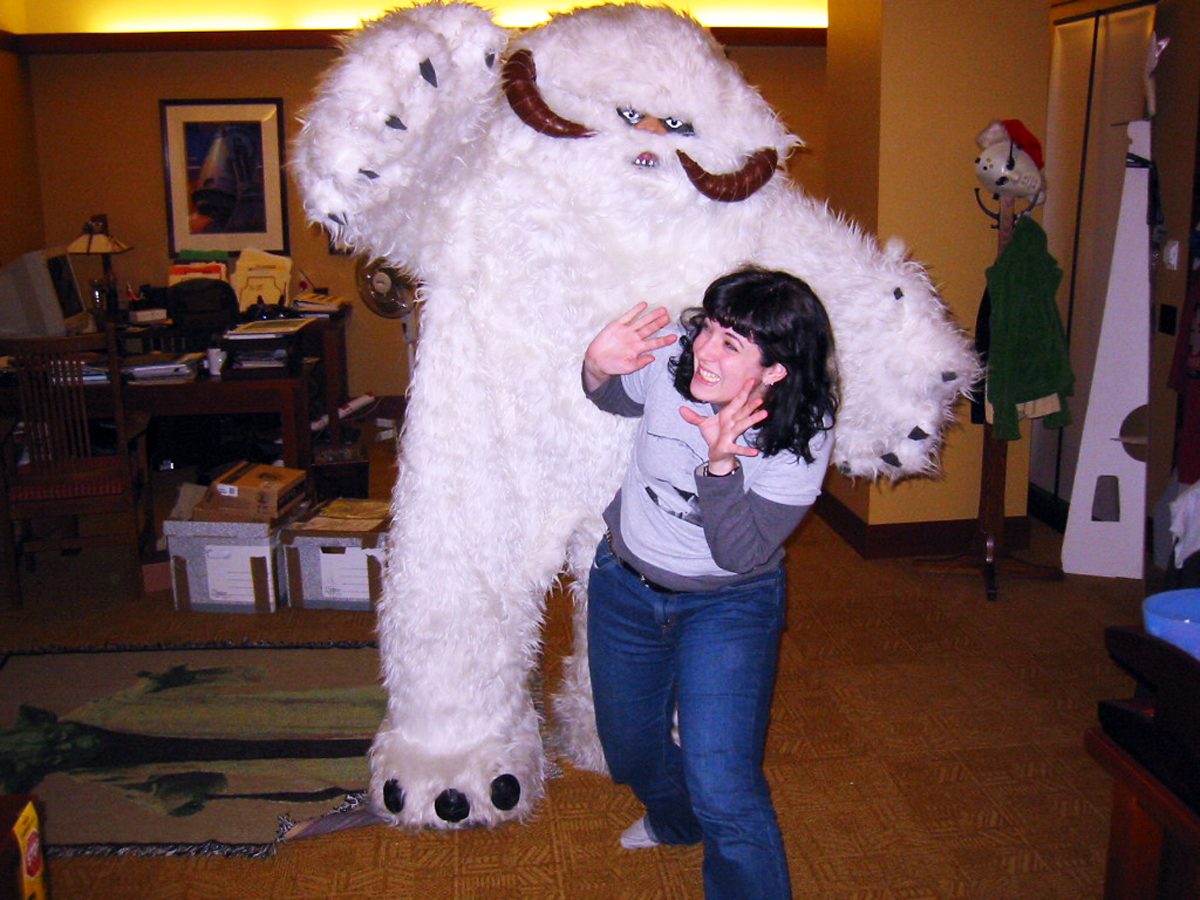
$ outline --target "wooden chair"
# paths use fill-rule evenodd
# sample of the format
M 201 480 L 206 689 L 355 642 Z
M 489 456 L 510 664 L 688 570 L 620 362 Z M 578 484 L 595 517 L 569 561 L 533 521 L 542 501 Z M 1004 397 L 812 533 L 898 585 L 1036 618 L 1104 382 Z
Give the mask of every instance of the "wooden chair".
M 20 566 L 25 555 L 51 549 L 62 550 L 109 545 L 124 545 L 139 597 L 142 593 L 141 550 L 154 527 L 145 438 L 148 416 L 128 414 L 124 406 L 119 356 L 114 330 L 79 336 L 0 340 L 0 356 L 10 357 L 10 384 L 3 390 L 16 392 L 18 418 L 8 426 L 4 450 L 3 483 L 0 487 L 0 528 L 10 603 L 21 607 Z M 109 516 L 116 520 L 116 513 L 125 521 L 118 531 L 80 533 L 79 521 L 82 516 Z M 65 534 L 33 533 L 32 521 L 63 518 L 71 525 Z

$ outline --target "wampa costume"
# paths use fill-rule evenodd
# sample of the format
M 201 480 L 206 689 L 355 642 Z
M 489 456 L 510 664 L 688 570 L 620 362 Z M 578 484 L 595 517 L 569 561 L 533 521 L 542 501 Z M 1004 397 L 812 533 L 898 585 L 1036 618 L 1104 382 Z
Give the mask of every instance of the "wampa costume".
M 567 12 L 525 32 L 507 32 L 478 7 L 454 2 L 397 10 L 347 36 L 342 57 L 325 74 L 292 154 L 308 217 L 356 252 L 406 268 L 420 280 L 421 335 L 401 445 L 388 575 L 379 607 L 379 642 L 389 707 L 371 752 L 371 799 L 396 824 L 454 829 L 529 816 L 543 792 L 543 749 L 529 682 L 538 657 L 545 593 L 564 570 L 573 580 L 576 643 L 553 705 L 564 751 L 579 766 L 602 771 L 586 667 L 586 582 L 606 506 L 625 474 L 634 425 L 595 409 L 580 388 L 580 365 L 589 341 L 604 325 L 641 299 L 677 314 L 698 303 L 712 280 L 748 263 L 788 271 L 806 280 L 825 304 L 834 329 L 842 393 L 832 460 L 845 472 L 867 478 L 929 473 L 953 403 L 975 380 L 977 363 L 920 269 L 897 244 L 883 249 L 806 196 L 777 167 L 797 142 L 703 28 L 664 7 L 602 6 Z

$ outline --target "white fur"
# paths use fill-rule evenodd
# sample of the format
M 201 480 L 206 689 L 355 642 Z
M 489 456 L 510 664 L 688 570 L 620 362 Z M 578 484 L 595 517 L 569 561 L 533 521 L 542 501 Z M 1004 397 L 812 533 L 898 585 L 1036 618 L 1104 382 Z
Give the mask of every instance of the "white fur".
M 897 247 L 882 248 L 799 191 L 781 173 L 743 202 L 721 203 L 703 198 L 687 180 L 674 153 L 679 147 L 712 173 L 734 171 L 758 148 L 774 147 L 782 159 L 797 142 L 701 27 L 665 7 L 605 6 L 577 10 L 510 38 L 483 10 L 465 3 L 433 4 L 393 12 L 347 38 L 344 54 L 326 75 L 294 149 L 294 166 L 308 215 L 354 249 L 407 267 L 422 279 L 422 329 L 393 501 L 392 553 L 378 624 L 389 710 L 371 753 L 373 799 L 383 809 L 383 784 L 394 779 L 406 796 L 395 822 L 444 828 L 496 823 L 530 814 L 542 792 L 543 754 L 527 682 L 538 655 L 545 592 L 564 569 L 575 579 L 576 643 L 556 705 L 564 748 L 579 766 L 603 769 L 592 718 L 584 625 L 588 565 L 602 527 L 600 515 L 622 478 L 633 424 L 596 411 L 581 393 L 582 352 L 598 328 L 640 299 L 666 306 L 673 315 L 698 302 L 711 280 L 747 262 L 787 269 L 811 282 L 834 322 L 842 395 L 834 461 L 850 475 L 899 477 L 930 472 L 951 405 L 975 378 L 976 362 L 921 269 Z M 587 139 L 556 139 L 534 132 L 513 114 L 499 88 L 500 54 L 531 49 L 540 91 L 554 111 L 595 131 Z M 661 136 L 630 128 L 615 112 L 619 106 L 693 122 L 695 137 Z M 467 795 L 471 816 L 454 825 L 434 816 L 433 801 L 447 787 Z M 497 811 L 488 798 L 492 778 L 514 774 L 523 786 L 517 808 Z M 631 161 L 648 149 L 661 158 L 655 169 L 636 168 Z M 435 89 L 418 72 L 426 59 L 438 75 Z M 407 130 L 386 127 L 389 116 L 399 117 Z

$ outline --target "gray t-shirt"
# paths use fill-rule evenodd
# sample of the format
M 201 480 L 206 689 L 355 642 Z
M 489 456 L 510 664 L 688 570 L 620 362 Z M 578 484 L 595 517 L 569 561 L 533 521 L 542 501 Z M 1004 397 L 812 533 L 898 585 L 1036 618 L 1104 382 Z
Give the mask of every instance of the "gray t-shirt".
M 773 456 L 739 457 L 739 469 L 728 476 L 702 476 L 696 470 L 708 461 L 708 448 L 698 428 L 683 419 L 678 409 L 685 405 L 708 417 L 716 412 L 711 404 L 687 401 L 675 389 L 667 364 L 678 348 L 675 344 L 656 351 L 654 363 L 632 374 L 610 379 L 589 398 L 602 410 L 625 416 L 642 416 L 622 489 L 605 514 L 618 556 L 651 580 L 673 590 L 709 590 L 749 578 L 775 567 L 783 555 L 783 543 L 819 495 L 833 442 L 826 431 L 815 437 L 809 446 L 815 461 L 810 464 L 788 450 Z M 744 434 L 738 443 L 750 445 Z

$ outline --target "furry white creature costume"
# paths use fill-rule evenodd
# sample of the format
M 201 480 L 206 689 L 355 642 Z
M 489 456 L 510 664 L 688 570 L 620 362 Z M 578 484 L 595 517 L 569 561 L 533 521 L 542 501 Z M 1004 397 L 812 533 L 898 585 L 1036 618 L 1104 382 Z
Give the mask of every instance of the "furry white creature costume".
M 343 54 L 324 77 L 293 152 L 307 215 L 350 248 L 408 269 L 421 281 L 421 334 L 393 499 L 392 549 L 378 628 L 388 708 L 370 756 L 372 802 L 397 824 L 456 828 L 527 817 L 543 792 L 543 750 L 529 682 L 538 657 L 545 593 L 565 569 L 574 582 L 576 644 L 555 707 L 566 751 L 579 766 L 602 771 L 586 667 L 586 582 L 604 508 L 622 481 L 633 425 L 598 411 L 582 394 L 579 371 L 585 347 L 602 326 L 641 299 L 677 313 L 698 303 L 711 280 L 747 263 L 787 270 L 807 280 L 827 307 L 835 332 L 842 393 L 833 459 L 844 472 L 872 478 L 929 473 L 951 405 L 975 380 L 976 362 L 921 270 L 896 246 L 882 248 L 806 196 L 776 168 L 797 142 L 702 27 L 668 8 L 610 4 L 557 15 L 542 26 L 510 35 L 480 8 L 464 3 L 433 3 L 390 13 L 346 37 Z

